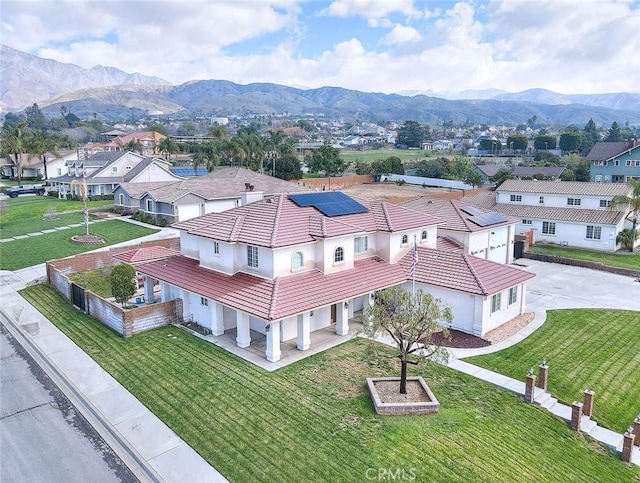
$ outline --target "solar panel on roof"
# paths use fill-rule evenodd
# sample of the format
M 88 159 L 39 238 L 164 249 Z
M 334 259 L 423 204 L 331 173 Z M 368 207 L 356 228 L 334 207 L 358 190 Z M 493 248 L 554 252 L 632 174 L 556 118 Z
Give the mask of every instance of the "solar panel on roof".
M 484 211 L 478 208 L 473 206 L 468 205 L 460 208 L 463 212 L 464 212 L 470 215 L 476 216 L 477 215 L 481 215 L 485 212 Z
M 177 168 L 171 168 L 170 171 L 174 174 L 178 176 L 186 177 L 201 176 L 206 175 L 209 171 L 204 167 L 198 167 L 196 171 L 191 167 L 179 167 Z
M 301 207 L 307 207 L 311 206 L 327 216 L 331 217 L 349 214 L 362 213 L 369 211 L 366 207 L 351 198 L 347 195 L 341 192 L 323 192 L 319 193 L 311 193 L 288 195 L 289 199 Z
M 492 225 L 500 223 L 507 221 L 506 217 L 498 213 L 490 212 L 479 215 L 476 215 L 469 218 L 470 221 L 479 226 L 483 227 Z

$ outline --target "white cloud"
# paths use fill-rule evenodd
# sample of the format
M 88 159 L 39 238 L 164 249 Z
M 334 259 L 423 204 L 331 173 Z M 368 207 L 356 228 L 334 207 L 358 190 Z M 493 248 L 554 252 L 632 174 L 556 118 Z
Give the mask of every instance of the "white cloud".
M 335 0 L 325 9 L 321 12 L 329 16 L 342 17 L 359 16 L 372 19 L 385 17 L 391 13 L 401 13 L 409 17 L 419 16 L 421 14 L 413 7 L 413 0 Z
M 400 44 L 413 41 L 419 40 L 421 39 L 421 35 L 416 29 L 398 24 L 396 24 L 394 28 L 382 39 L 383 43 L 390 45 Z

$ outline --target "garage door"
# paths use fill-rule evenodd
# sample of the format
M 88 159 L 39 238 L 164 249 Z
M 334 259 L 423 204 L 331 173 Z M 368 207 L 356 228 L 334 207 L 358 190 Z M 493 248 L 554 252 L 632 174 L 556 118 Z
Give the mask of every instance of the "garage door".
M 178 221 L 184 221 L 196 217 L 200 215 L 200 207 L 199 203 L 194 205 L 184 205 L 178 206 Z

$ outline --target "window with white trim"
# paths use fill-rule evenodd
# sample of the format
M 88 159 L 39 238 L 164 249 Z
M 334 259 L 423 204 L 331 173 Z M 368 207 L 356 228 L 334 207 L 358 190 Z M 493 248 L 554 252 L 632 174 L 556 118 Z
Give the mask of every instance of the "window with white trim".
M 572 206 L 580 206 L 581 204 L 581 199 L 579 198 L 568 198 L 567 201 L 567 205 Z
M 511 287 L 509 290 L 509 297 L 508 304 L 509 306 L 515 304 L 517 301 L 518 290 L 517 286 L 515 287 Z
M 522 201 L 522 197 L 521 195 L 517 195 L 513 194 L 511 195 L 510 196 L 510 201 L 513 202 L 520 202 Z
M 208 306 L 208 300 L 207 298 L 201 297 L 200 301 L 202 306 Z
M 612 200 L 599 200 L 599 206 L 602 208 L 606 208 L 610 207 L 611 201 Z
M 587 225 L 586 228 L 586 237 L 587 239 L 591 239 L 600 240 L 601 238 L 601 226 Z
M 147 198 L 146 203 L 147 212 L 154 212 L 154 202 L 152 199 L 148 199 Z
M 544 204 L 544 196 L 540 196 L 539 199 L 539 204 Z
M 421 233 L 421 241 L 427 241 L 428 237 L 428 232 L 425 230 L 424 229 Z
M 344 262 L 344 249 L 341 247 L 337 247 L 334 252 L 334 263 L 339 263 Z
M 112 166 L 111 171 L 113 173 L 118 173 L 118 166 Z
M 367 252 L 368 248 L 368 236 L 358 236 L 354 238 L 354 252 L 357 254 Z
M 532 225 L 532 220 L 528 219 L 523 219 L 522 222 L 522 224 L 528 225 Z
M 493 295 L 491 299 L 491 312 L 492 314 L 500 310 L 501 308 L 501 293 L 496 293 L 498 294 Z
M 302 252 L 298 251 L 297 251 L 293 253 L 292 258 L 292 270 L 302 269 L 304 265 L 304 261 Z
M 120 193 L 119 196 L 119 203 L 120 205 L 124 205 L 124 194 Z
M 407 245 L 408 243 L 408 235 L 403 233 L 401 241 L 401 245 Z
M 542 226 L 542 233 L 544 234 L 551 235 L 555 235 L 556 233 L 556 223 L 554 222 L 547 221 L 543 221 Z
M 247 246 L 247 263 L 248 267 L 254 268 L 258 268 L 259 266 L 258 251 L 258 247 L 256 246 Z
M 214 241 L 213 244 L 213 251 L 214 255 L 219 255 L 220 253 L 220 246 L 218 241 Z

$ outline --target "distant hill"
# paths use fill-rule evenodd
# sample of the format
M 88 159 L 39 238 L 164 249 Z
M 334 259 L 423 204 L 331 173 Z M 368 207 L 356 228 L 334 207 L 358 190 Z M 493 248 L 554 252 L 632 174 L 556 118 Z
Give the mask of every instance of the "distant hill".
M 95 112 L 105 121 L 138 118 L 146 115 L 173 116 L 177 114 L 222 116 L 237 115 L 266 115 L 287 113 L 300 116 L 310 114 L 354 120 L 393 121 L 415 120 L 423 123 L 440 124 L 446 121 L 513 125 L 522 124 L 535 115 L 541 124 L 575 124 L 581 126 L 592 118 L 597 125 L 608 127 L 614 121 L 640 126 L 640 94 L 628 93 L 593 95 L 563 95 L 540 89 L 533 89 L 515 94 L 502 93 L 490 99 L 445 99 L 433 96 L 369 93 L 335 87 L 303 89 L 268 83 L 241 85 L 225 80 L 198 80 L 175 86 L 159 78 L 127 73 L 110 67 L 96 66 L 90 69 L 40 58 L 0 45 L 1 74 L 3 79 L 0 101 L 3 108 L 23 108 L 37 102 L 47 116 L 59 116 L 61 105 L 82 119 L 90 119 Z M 482 91 L 466 91 L 464 95 L 485 97 L 500 91 L 486 90 Z
M 67 93 L 87 88 L 125 85 L 162 84 L 166 85 L 171 83 L 159 78 L 146 76 L 138 73 L 130 74 L 115 68 L 98 65 L 88 69 L 72 64 L 62 63 L 54 60 L 41 58 L 0 44 L 0 77 L 2 81 L 0 85 L 0 107 L 4 109 L 20 109 L 31 105 L 35 102 L 42 102 Z

